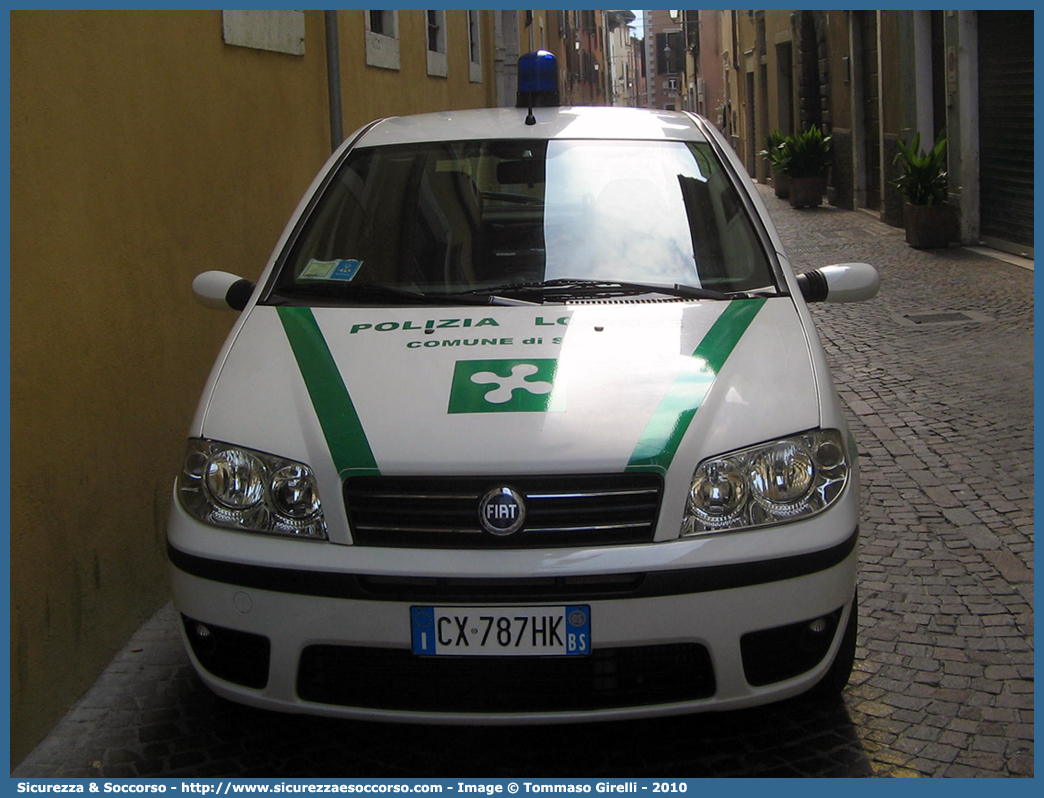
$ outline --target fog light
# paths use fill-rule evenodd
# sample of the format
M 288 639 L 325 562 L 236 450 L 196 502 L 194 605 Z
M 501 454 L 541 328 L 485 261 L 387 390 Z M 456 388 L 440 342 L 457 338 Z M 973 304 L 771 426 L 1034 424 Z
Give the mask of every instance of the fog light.
M 828 618 L 819 618 L 809 623 L 808 628 L 809 632 L 817 636 L 821 635 L 829 631 L 831 626 L 830 622 Z
M 271 652 L 270 640 L 263 636 L 203 623 L 182 615 L 183 627 L 188 644 L 197 661 L 197 666 L 218 678 L 239 685 L 261 690 L 267 685 Z
M 822 661 L 830 649 L 843 607 L 827 615 L 782 626 L 757 631 L 742 635 L 740 641 L 744 673 L 749 684 L 759 686 L 776 683 L 809 671 Z

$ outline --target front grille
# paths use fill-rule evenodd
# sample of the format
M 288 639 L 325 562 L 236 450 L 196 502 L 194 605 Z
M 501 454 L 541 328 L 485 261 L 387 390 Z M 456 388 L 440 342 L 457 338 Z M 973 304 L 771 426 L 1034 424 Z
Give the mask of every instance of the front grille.
M 615 545 L 650 542 L 654 534 L 662 490 L 662 479 L 653 474 L 590 475 L 499 477 L 351 477 L 344 482 L 344 497 L 356 545 L 434 548 L 517 548 Z M 503 538 L 484 532 L 479 524 L 479 502 L 490 489 L 507 486 L 524 496 L 527 519 L 521 531 Z
M 324 645 L 308 646 L 302 654 L 298 675 L 298 696 L 306 701 L 332 705 L 393 710 L 452 712 L 557 712 L 665 704 L 707 698 L 715 693 L 715 679 L 708 651 L 702 645 L 688 643 L 595 650 L 590 656 L 532 657 L 420 657 L 408 650 Z

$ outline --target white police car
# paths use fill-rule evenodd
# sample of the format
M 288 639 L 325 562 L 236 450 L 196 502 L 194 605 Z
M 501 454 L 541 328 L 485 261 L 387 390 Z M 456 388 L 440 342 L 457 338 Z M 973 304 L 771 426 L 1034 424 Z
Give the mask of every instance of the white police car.
M 191 430 L 168 531 L 175 596 L 191 661 L 207 685 L 229 699 L 278 710 L 388 720 L 503 723 L 575 721 L 746 707 L 817 689 L 836 694 L 847 681 L 855 652 L 858 513 L 856 447 L 846 427 L 805 302 L 858 300 L 877 292 L 877 273 L 866 264 L 843 264 L 796 278 L 758 194 L 720 134 L 691 114 L 628 109 L 540 107 L 478 110 L 379 120 L 356 133 L 332 157 L 298 206 L 257 285 L 224 273 L 206 272 L 193 285 L 202 302 L 243 310 L 209 378 Z

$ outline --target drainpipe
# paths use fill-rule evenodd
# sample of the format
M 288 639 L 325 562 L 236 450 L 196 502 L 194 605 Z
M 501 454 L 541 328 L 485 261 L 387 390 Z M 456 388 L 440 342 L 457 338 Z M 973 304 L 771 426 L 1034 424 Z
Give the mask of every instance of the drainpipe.
M 343 140 L 341 89 L 338 26 L 338 12 L 334 10 L 324 10 L 325 20 L 329 101 L 331 144 L 332 151 L 336 150 Z

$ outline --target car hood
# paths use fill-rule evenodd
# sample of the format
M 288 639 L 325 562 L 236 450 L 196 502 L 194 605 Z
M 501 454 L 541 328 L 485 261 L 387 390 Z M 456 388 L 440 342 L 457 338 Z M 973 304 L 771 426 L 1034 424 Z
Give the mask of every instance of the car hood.
M 820 405 L 809 333 L 790 297 L 730 301 L 679 301 L 474 308 L 403 307 L 399 308 L 253 307 L 239 325 L 217 365 L 197 421 L 198 434 L 305 461 L 332 480 L 352 474 L 541 474 L 651 470 L 666 474 L 676 464 L 689 476 L 700 458 L 820 425 Z

